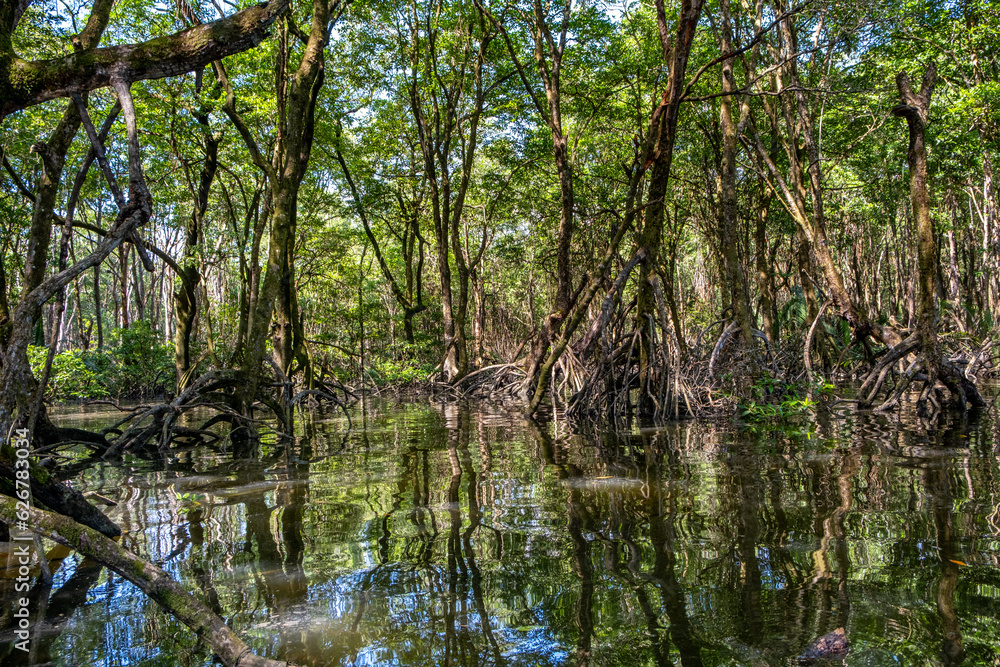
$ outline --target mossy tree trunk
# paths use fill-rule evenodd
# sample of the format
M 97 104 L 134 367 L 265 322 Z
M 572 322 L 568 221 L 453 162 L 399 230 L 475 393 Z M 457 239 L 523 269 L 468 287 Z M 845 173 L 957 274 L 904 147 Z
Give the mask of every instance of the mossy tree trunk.
M 5 0 L 0 3 L 0 120 L 8 114 L 55 98 L 84 93 L 101 87 L 114 86 L 124 106 L 122 95 L 130 96 L 129 85 L 132 81 L 167 77 L 196 69 L 222 57 L 253 47 L 266 36 L 266 30 L 288 3 L 278 0 L 254 7 L 212 23 L 139 44 L 96 49 L 110 15 L 112 0 L 97 0 L 84 30 L 74 38 L 75 54 L 42 61 L 25 61 L 14 53 L 11 38 L 28 3 Z M 47 278 L 49 243 L 65 156 L 82 121 L 75 105 L 70 104 L 49 140 L 34 147 L 44 163 L 31 224 L 21 297 L 0 326 L 0 431 L 7 433 L 16 420 L 24 424 L 30 416 L 37 388 L 27 358 L 27 350 L 44 305 L 83 272 L 100 264 L 149 217 L 151 200 L 143 178 L 134 108 L 125 112 L 129 136 L 129 200 L 109 230 L 88 256 Z M 37 437 L 48 441 L 58 436 L 41 413 Z
M 295 295 L 294 250 L 296 235 L 296 217 L 299 189 L 305 175 L 313 144 L 315 107 L 324 79 L 324 53 L 332 27 L 349 0 L 319 0 L 313 4 L 311 25 L 297 65 L 289 62 L 291 55 L 288 46 L 289 25 L 283 22 L 278 34 L 280 60 L 276 74 L 276 87 L 278 94 L 278 133 L 271 162 L 266 160 L 235 107 L 235 95 L 221 65 L 216 63 L 217 76 L 227 95 L 225 110 L 245 142 L 255 164 L 268 178 L 271 229 L 267 254 L 260 286 L 250 307 L 243 367 L 247 379 L 239 398 L 243 410 L 248 410 L 255 400 L 263 378 L 266 345 L 273 323 L 277 325 L 273 341 L 275 363 L 287 377 L 293 372 L 293 361 L 298 360 L 308 382 L 310 374 L 301 319 Z M 238 454 L 251 454 L 253 449 L 237 446 Z M 292 30 L 301 33 L 296 26 Z
M 37 384 L 28 363 L 27 351 L 44 304 L 62 289 L 58 287 L 50 293 L 37 293 L 45 278 L 49 262 L 52 229 L 66 157 L 82 122 L 76 103 L 69 102 L 60 120 L 47 140 L 35 144 L 31 149 L 40 156 L 42 169 L 35 188 L 31 222 L 29 227 L 21 297 L 7 317 L 0 318 L 0 405 L 0 432 L 7 434 L 15 418 L 24 426 L 28 426 L 28 420 L 33 408 Z M 108 23 L 113 0 L 97 0 L 86 25 L 76 40 L 83 50 L 95 48 Z M 42 427 L 36 430 L 37 436 L 47 443 L 58 436 L 42 410 L 37 418 Z M 17 27 L 15 21 L 8 26 L 0 23 L 0 51 L 9 47 L 10 34 Z M 5 27 L 8 31 L 5 39 L 2 35 Z
M 191 214 L 185 228 L 185 244 L 180 265 L 182 271 L 178 276 L 180 283 L 174 293 L 175 331 L 175 368 L 177 380 L 177 393 L 181 392 L 191 380 L 191 346 L 197 315 L 197 289 L 201 279 L 198 252 L 211 188 L 218 166 L 218 150 L 221 138 L 211 131 L 207 109 L 201 108 L 193 114 L 202 130 L 204 141 L 204 158 L 196 185 L 189 182 L 194 201 Z M 201 75 L 195 90 L 201 93 Z
M 135 585 L 167 611 L 183 622 L 208 644 L 227 667 L 284 667 L 289 663 L 259 657 L 205 604 L 186 591 L 159 567 L 138 557 L 100 533 L 61 515 L 30 507 L 27 522 L 35 532 L 103 564 Z M 14 499 L 1 499 L 0 504 L 0 520 L 10 525 L 17 522 L 17 507 Z
M 30 61 L 20 58 L 13 51 L 11 39 L 23 12 L 17 12 L 17 5 L 30 3 L 4 0 L 0 4 L 0 120 L 12 113 L 49 100 L 110 86 L 115 76 L 131 82 L 177 76 L 205 66 L 218 59 L 253 48 L 266 37 L 268 28 L 288 6 L 288 0 L 275 0 L 258 4 L 225 18 L 173 34 L 139 43 L 96 48 L 96 41 L 88 44 L 83 41 L 86 30 L 78 38 L 80 46 L 74 54 L 46 60 Z M 112 3 L 107 0 L 97 0 L 92 13 L 106 25 Z
M 727 290 L 734 317 L 742 336 L 744 345 L 749 345 L 753 339 L 753 325 L 746 280 L 739 254 L 739 212 L 737 186 L 737 159 L 739 127 L 733 113 L 734 99 L 732 95 L 724 95 L 720 100 L 721 157 L 719 185 L 720 243 L 724 265 L 725 283 L 722 290 Z M 721 21 L 719 43 L 721 53 L 729 53 L 733 47 L 733 29 L 728 0 L 721 0 L 720 7 Z M 723 93 L 732 93 L 736 88 L 733 69 L 735 59 L 729 58 L 722 62 L 721 73 L 721 88 Z M 749 107 L 745 106 L 739 122 L 740 126 L 745 123 L 749 113 Z
M 916 332 L 919 339 L 929 385 L 933 385 L 939 375 L 940 357 L 937 332 L 937 297 L 936 282 L 938 267 L 937 247 L 930 212 L 930 200 L 928 186 L 926 132 L 931 98 L 936 80 L 936 66 L 931 61 L 924 74 L 920 91 L 914 94 L 908 75 L 904 72 L 899 73 L 896 79 L 901 101 L 893 110 L 893 115 L 904 118 L 908 124 L 909 138 L 907 157 L 910 180 L 910 201 L 916 235 L 918 292 L 916 310 Z

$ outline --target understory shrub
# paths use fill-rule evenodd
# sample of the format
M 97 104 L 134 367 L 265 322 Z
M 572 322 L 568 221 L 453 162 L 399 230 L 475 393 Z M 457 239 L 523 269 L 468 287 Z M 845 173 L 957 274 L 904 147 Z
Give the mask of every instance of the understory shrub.
M 108 341 L 110 344 L 99 350 L 68 350 L 57 354 L 54 360 L 47 391 L 48 396 L 58 399 L 99 398 L 140 399 L 173 392 L 175 385 L 172 344 L 164 344 L 159 333 L 146 321 L 137 321 L 127 328 L 112 331 Z M 47 354 L 47 348 L 31 346 L 29 355 L 34 375 L 40 378 Z
M 73 349 L 60 352 L 54 358 L 47 387 L 47 396 L 59 398 L 103 398 L 109 395 L 107 388 L 101 383 L 96 373 L 87 364 L 83 358 L 85 352 Z M 36 378 L 40 379 L 48 353 L 48 347 L 29 346 L 28 354 L 32 370 Z

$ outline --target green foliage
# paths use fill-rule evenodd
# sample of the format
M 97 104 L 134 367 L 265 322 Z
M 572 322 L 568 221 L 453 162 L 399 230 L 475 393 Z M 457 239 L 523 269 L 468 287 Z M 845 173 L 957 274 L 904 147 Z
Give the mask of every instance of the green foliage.
M 84 358 L 87 353 L 77 350 L 68 350 L 57 354 L 54 358 L 49 377 L 47 388 L 48 395 L 59 398 L 100 398 L 108 396 L 107 389 L 93 368 L 89 367 Z M 48 353 L 48 347 L 29 346 L 28 354 L 33 374 L 38 378 L 42 374 Z
M 111 335 L 111 346 L 100 350 L 69 350 L 59 353 L 54 360 L 47 389 L 49 395 L 58 399 L 87 399 L 113 397 L 119 399 L 141 399 L 174 390 L 173 346 L 163 344 L 158 333 L 145 321 L 138 321 L 126 329 L 114 330 Z M 40 378 L 48 348 L 33 346 L 28 349 L 33 373 Z
M 374 381 L 380 385 L 402 385 L 425 380 L 435 371 L 435 363 L 423 363 L 415 356 L 405 355 L 397 359 L 389 358 L 378 359 L 366 369 Z
M 753 422 L 785 419 L 789 417 L 798 416 L 812 412 L 815 407 L 815 402 L 806 397 L 804 398 L 790 398 L 776 404 L 770 403 L 757 403 L 752 400 L 744 404 L 740 405 L 738 414 L 743 420 Z
M 770 375 L 763 375 L 750 388 L 752 397 L 738 406 L 738 414 L 741 419 L 748 422 L 760 422 L 785 419 L 811 413 L 815 410 L 816 402 L 807 396 L 800 396 L 798 384 L 790 383 Z M 817 385 L 821 391 L 831 391 L 834 386 L 824 382 Z
M 474 366 L 512 360 L 551 310 L 561 209 L 551 129 L 531 96 L 546 104 L 536 63 L 530 3 L 485 2 L 499 24 L 479 20 L 474 2 L 411 6 L 377 0 L 348 6 L 324 53 L 327 75 L 317 95 L 312 158 L 299 191 L 291 253 L 296 304 L 316 368 L 350 384 L 364 380 L 396 385 L 425 377 L 442 361 L 445 289 L 459 301 L 458 254 L 472 266 L 463 313 Z M 983 338 L 996 327 L 998 246 L 983 229 L 1000 152 L 1000 17 L 996 0 L 908 0 L 902 3 L 808 5 L 787 20 L 804 52 L 796 64 L 819 147 L 826 242 L 857 305 L 879 323 L 910 322 L 914 246 L 910 229 L 905 125 L 888 114 L 899 98 L 893 78 L 903 71 L 916 83 L 930 61 L 939 69 L 927 131 L 935 227 L 941 236 L 942 336 L 959 330 Z M 749 93 L 738 158 L 739 239 L 721 239 L 717 188 L 720 171 L 720 4 L 707 2 L 694 44 L 671 167 L 667 222 L 657 267 L 689 343 L 731 309 L 720 249 L 736 241 L 756 326 L 769 325 L 773 348 L 801 354 L 800 338 L 812 323 L 801 282 L 810 280 L 821 303 L 833 294 L 822 269 L 799 252 L 798 227 L 752 147 L 756 132 L 783 173 L 791 159 L 768 109 L 782 109 L 776 88 L 780 33 L 773 29 L 757 37 L 754 17 L 738 11 L 732 20 L 737 44 L 759 39 L 759 48 L 734 64 L 733 84 Z M 223 106 L 228 94 L 209 69 L 133 85 L 154 210 L 148 237 L 176 260 L 204 268 L 194 347 L 213 337 L 213 364 L 239 365 L 248 315 L 270 252 L 271 187 Z M 642 2 L 606 6 L 573 4 L 560 71 L 559 120 L 573 164 L 574 216 L 571 255 L 573 285 L 587 284 L 629 207 L 637 214 L 608 277 L 615 278 L 645 223 L 647 179 L 639 184 L 639 201 L 628 203 L 629 174 L 668 79 L 655 8 Z M 78 277 L 67 313 L 72 344 L 92 351 L 63 353 L 56 361 L 51 389 L 54 395 L 140 397 L 171 388 L 171 354 L 143 324 L 111 334 L 125 299 L 131 313 L 163 298 L 156 322 L 169 307 L 171 270 L 150 278 L 136 272 L 136 254 L 124 246 L 95 273 Z M 9 303 L 19 298 L 34 198 L 15 187 L 16 177 L 35 190 L 42 170 L 33 144 L 51 135 L 65 109 L 65 100 L 52 100 L 4 119 L 0 198 L 0 266 Z M 266 156 L 272 155 L 269 137 L 285 135 L 274 67 L 287 56 L 290 72 L 302 56 L 302 39 L 270 40 L 225 60 L 236 110 Z M 92 2 L 73 0 L 57 4 L 31 4 L 12 37 L 13 50 L 24 59 L 51 58 L 71 53 Z M 135 42 L 181 29 L 186 21 L 148 0 L 119 0 L 102 45 Z M 864 362 L 864 347 L 848 348 L 854 333 L 833 307 L 817 325 L 813 341 L 825 364 Z M 193 251 L 184 256 L 182 239 L 205 162 L 206 131 L 218 138 L 219 168 L 208 188 L 207 211 Z M 99 169 L 90 169 L 80 191 L 75 218 L 88 224 L 107 227 L 109 194 Z M 459 121 L 447 147 L 439 144 L 433 177 L 420 141 L 451 105 Z M 747 413 L 775 416 L 799 409 L 782 391 L 762 386 Z M 109 167 L 123 180 L 128 172 L 121 119 L 107 137 Z M 80 131 L 67 155 L 60 191 L 66 194 L 89 144 Z M 115 100 L 109 89 L 89 93 L 90 116 L 99 126 Z M 286 18 L 308 32 L 311 3 L 293 3 Z M 558 36 L 563 5 L 542 3 L 542 20 Z M 81 229 L 74 239 L 75 260 L 92 251 L 96 238 Z M 196 1 L 190 7 L 204 22 L 217 18 L 218 6 Z M 483 93 L 476 143 L 469 143 L 476 90 Z M 636 276 L 623 285 L 622 304 L 635 299 Z M 779 5 L 764 3 L 760 24 L 769 24 Z M 458 191 L 467 158 L 470 175 L 458 209 Z M 412 337 L 404 333 L 405 312 L 424 306 L 411 320 Z M 485 59 L 478 81 L 471 67 L 481 49 Z M 592 317 L 610 282 L 604 283 L 586 315 Z M 103 351 L 93 351 L 99 323 L 106 340 Z M 462 81 L 458 95 L 443 105 L 445 90 Z M 736 376 L 741 397 L 752 378 Z M 671 27 L 679 5 L 664 6 Z M 797 129 L 788 146 L 805 148 Z M 354 178 L 349 188 L 337 154 Z M 482 331 L 472 324 L 481 311 Z
M 793 290 L 793 296 L 789 299 L 780 312 L 779 320 L 780 324 L 784 327 L 800 328 L 808 326 L 808 319 L 809 312 L 807 302 L 800 287 Z
M 142 398 L 173 389 L 174 381 L 173 346 L 163 344 L 158 334 L 147 321 L 138 321 L 126 329 L 112 331 L 112 347 L 105 352 L 92 353 L 88 360 L 97 371 L 102 382 L 108 387 L 111 394 L 119 398 Z

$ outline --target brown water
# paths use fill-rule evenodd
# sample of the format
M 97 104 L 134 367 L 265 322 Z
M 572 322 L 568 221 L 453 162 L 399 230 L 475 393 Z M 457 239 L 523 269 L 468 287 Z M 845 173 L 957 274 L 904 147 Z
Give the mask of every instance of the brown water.
M 849 650 L 826 665 L 1000 665 L 1000 467 L 998 425 L 989 416 L 924 431 L 868 415 L 810 418 L 791 425 L 742 428 L 736 423 L 689 422 L 624 434 L 575 430 L 561 421 L 538 427 L 494 407 L 414 403 L 375 403 L 351 431 L 340 414 L 304 413 L 294 447 L 267 445 L 259 462 L 234 462 L 222 451 L 202 447 L 155 461 L 131 457 L 119 462 L 83 463 L 74 484 L 118 501 L 109 513 L 127 532 L 123 544 L 161 566 L 221 613 L 258 653 L 304 665 L 795 665 L 815 639 L 842 626 Z M 73 555 L 63 562 L 48 598 L 45 637 L 35 646 L 34 665 L 211 665 L 211 652 L 127 581 Z M 96 426 L 112 415 L 75 415 L 73 425 Z M 26 664 L 13 653 L 2 664 Z M 0 590 L 10 599 L 9 581 Z

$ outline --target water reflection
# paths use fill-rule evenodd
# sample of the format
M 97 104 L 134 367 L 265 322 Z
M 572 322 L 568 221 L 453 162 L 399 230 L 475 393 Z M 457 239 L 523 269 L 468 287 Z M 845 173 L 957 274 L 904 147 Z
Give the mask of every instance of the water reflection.
M 365 430 L 349 432 L 339 416 L 304 413 L 295 445 L 264 444 L 261 461 L 234 463 L 225 452 L 206 449 L 178 453 L 171 461 L 123 461 L 89 469 L 80 484 L 120 501 L 112 516 L 129 530 L 125 544 L 171 572 L 227 619 L 259 652 L 303 665 L 788 665 L 822 652 L 823 638 L 842 628 L 849 646 L 845 664 L 994 664 L 1000 642 L 1000 479 L 995 422 L 955 423 L 937 431 L 903 428 L 874 416 L 829 417 L 779 429 L 740 430 L 724 424 L 688 423 L 624 434 L 572 431 L 562 422 L 539 426 L 481 406 L 409 403 L 368 405 Z M 23 663 L 67 665 L 212 664 L 210 652 L 130 585 L 85 561 L 70 560 L 56 575 L 55 592 L 37 591 L 48 601 L 45 649 Z M 833 664 L 844 662 L 842 653 L 828 652 Z

